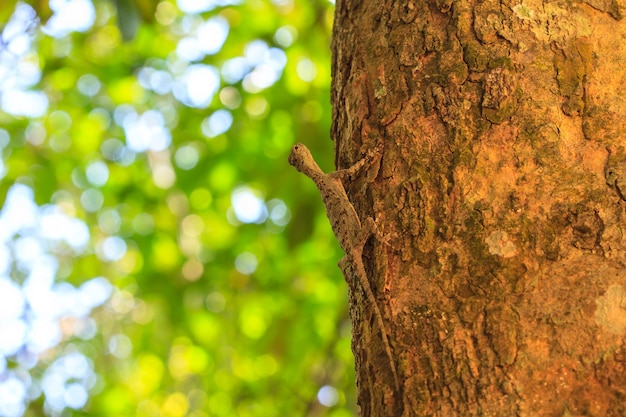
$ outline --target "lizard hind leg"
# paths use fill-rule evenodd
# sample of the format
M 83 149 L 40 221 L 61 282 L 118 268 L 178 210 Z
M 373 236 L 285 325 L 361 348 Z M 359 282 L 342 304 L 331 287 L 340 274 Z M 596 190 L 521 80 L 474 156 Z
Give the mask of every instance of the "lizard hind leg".
M 374 236 L 378 241 L 386 245 L 389 245 L 390 236 L 384 234 L 379 227 L 377 222 L 371 217 L 367 217 L 362 223 L 354 246 L 359 250 L 362 251 L 370 236 Z
M 371 305 L 374 311 L 374 315 L 380 330 L 385 351 L 387 355 L 394 380 L 396 390 L 400 391 L 400 385 L 393 355 L 390 344 L 388 335 L 382 313 L 378 305 L 365 270 L 362 257 L 362 250 L 367 240 L 372 234 L 372 228 L 375 228 L 375 224 L 372 218 L 367 218 L 359 232 L 359 234 L 352 251 L 345 256 L 340 262 L 340 266 L 344 266 L 346 269 L 341 268 L 349 286 L 355 277 L 360 284 L 364 292 L 366 299 Z M 350 268 L 354 275 L 350 276 Z

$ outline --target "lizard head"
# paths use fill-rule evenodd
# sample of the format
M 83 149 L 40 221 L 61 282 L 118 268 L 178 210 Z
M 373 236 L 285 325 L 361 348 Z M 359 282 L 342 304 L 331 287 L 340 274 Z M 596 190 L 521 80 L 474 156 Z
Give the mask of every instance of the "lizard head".
M 319 178 L 320 176 L 324 176 L 324 174 L 313 158 L 313 157 L 308 148 L 305 145 L 297 143 L 292 148 L 288 160 L 291 165 L 295 167 L 298 171 L 303 173 L 311 178 L 315 181 L 315 178 Z
M 291 150 L 290 154 L 287 161 L 299 171 L 302 171 L 303 167 L 308 163 L 313 160 L 311 153 L 305 145 L 298 143 L 293 146 Z

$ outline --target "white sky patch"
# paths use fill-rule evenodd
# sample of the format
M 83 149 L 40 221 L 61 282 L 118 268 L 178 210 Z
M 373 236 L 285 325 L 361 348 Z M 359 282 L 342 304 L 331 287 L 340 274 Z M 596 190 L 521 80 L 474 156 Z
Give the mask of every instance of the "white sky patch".
M 2 38 L 6 45 L 6 49 L 0 50 L 0 89 L 1 93 L 0 106 L 7 113 L 15 116 L 36 117 L 44 116 L 48 107 L 48 99 L 44 93 L 36 91 L 28 91 L 27 88 L 37 83 L 41 77 L 41 72 L 34 54 L 30 52 L 32 45 L 32 30 L 36 16 L 35 12 L 30 6 L 23 4 L 18 4 L 11 18 L 2 31 Z
M 273 199 L 268 201 L 267 205 L 269 209 L 269 217 L 271 221 L 275 224 L 280 226 L 284 226 L 288 224 L 291 218 L 291 214 L 286 204 L 282 200 L 278 199 Z
M 248 66 L 255 68 L 245 76 L 243 80 L 243 87 L 247 92 L 255 93 L 267 88 L 274 84 L 281 76 L 284 68 L 287 62 L 287 57 L 283 50 L 278 48 L 271 48 L 263 41 L 257 40 L 249 43 L 246 47 L 244 52 L 244 56 L 247 61 Z
M 38 319 L 33 321 L 30 325 L 27 344 L 29 351 L 36 353 L 41 353 L 48 349 L 57 345 L 61 340 L 62 336 L 60 326 L 56 320 Z
M 80 325 L 70 330 L 83 339 L 89 339 L 96 334 L 94 321 L 89 318 L 92 309 L 101 305 L 108 300 L 112 292 L 112 286 L 104 277 L 96 277 L 76 287 L 66 282 L 54 283 L 60 264 L 52 253 L 60 244 L 73 249 L 78 256 L 86 250 L 90 239 L 89 230 L 84 222 L 66 214 L 54 205 L 37 206 L 31 189 L 17 183 L 9 189 L 4 205 L 0 211 L 0 256 L 4 265 L 0 274 L 0 413 L 2 417 L 23 415 L 29 392 L 36 392 L 37 388 L 26 372 L 24 378 L 15 378 L 6 365 L 6 359 L 17 363 L 21 368 L 29 369 L 38 364 L 40 353 L 59 345 L 64 337 L 59 320 L 65 317 L 74 317 Z M 65 408 L 82 408 L 87 401 L 89 388 L 93 386 L 95 379 L 91 364 L 81 353 L 70 353 L 54 362 L 46 371 L 41 384 L 47 406 L 57 414 Z M 14 263 L 26 277 L 22 285 L 9 279 L 7 274 Z
M 91 28 L 95 20 L 95 10 L 91 1 L 87 0 L 50 0 L 49 4 L 54 13 L 42 29 L 48 35 L 59 38 L 64 37 L 73 31 L 83 32 Z
M 19 264 L 25 269 L 28 269 L 30 264 L 31 264 L 42 255 L 43 249 L 39 239 L 32 236 L 25 236 L 17 238 L 14 242 L 14 255 Z
M 23 185 L 18 184 L 11 187 L 8 192 L 4 205 L 0 214 L 0 241 L 6 241 L 11 238 L 21 229 L 27 229 L 32 228 L 36 225 L 37 217 L 37 207 L 34 202 L 34 195 L 31 189 Z
M 62 241 L 66 243 L 77 253 L 82 252 L 88 244 L 90 236 L 89 231 L 86 225 L 83 221 L 69 217 L 60 210 L 57 206 L 51 205 L 47 205 L 42 208 L 39 218 L 39 228 L 41 237 L 54 241 Z
M 5 244 L 0 244 L 0 276 L 3 276 L 8 274 L 12 258 L 8 248 Z
M 45 309 L 42 315 L 47 315 L 51 306 L 47 305 L 39 305 L 30 299 L 34 295 L 50 289 L 54 282 L 55 275 L 58 269 L 58 263 L 57 259 L 50 255 L 45 255 L 40 257 L 34 262 L 24 283 L 22 289 L 29 300 L 30 308 L 35 310 L 40 308 Z
M 109 171 L 108 167 L 104 162 L 100 161 L 93 161 L 87 166 L 86 171 L 86 175 L 88 180 L 92 185 L 97 186 L 104 186 L 108 179 L 109 175 Z
M 203 64 L 196 64 L 188 67 L 180 79 L 180 87 L 174 90 L 174 94 L 178 100 L 191 107 L 202 108 L 208 107 L 219 88 L 220 84 L 220 80 L 219 73 L 215 67 Z
M 245 48 L 244 52 L 244 56 L 248 62 L 252 65 L 258 65 L 264 63 L 267 57 L 269 51 L 269 47 L 264 41 L 260 40 L 256 40 L 249 43 Z
M 158 110 L 149 110 L 140 115 L 133 110 L 124 116 L 122 124 L 125 131 L 127 145 L 129 149 L 135 152 L 144 152 L 148 150 L 159 151 L 166 149 L 170 145 L 171 139 L 171 135 L 165 124 L 163 116 Z
M 248 187 L 238 187 L 231 193 L 231 200 L 232 208 L 237 219 L 243 223 L 262 223 L 267 217 L 267 208 L 263 199 L 258 196 L 256 191 Z
M 172 77 L 168 72 L 161 70 L 155 70 L 150 77 L 149 84 L 150 88 L 156 93 L 161 95 L 166 94 L 170 92 L 172 87 Z
M 200 26 L 197 31 L 197 39 L 199 40 L 202 52 L 208 55 L 212 55 L 220 51 L 227 38 L 229 31 L 229 26 L 227 20 L 219 16 L 217 16 L 208 20 L 201 25 Z
M 12 53 L 16 55 L 21 55 L 25 53 L 29 50 L 32 41 L 28 35 L 24 33 L 20 33 L 11 38 L 7 46 L 7 50 Z
M 222 109 L 216 111 L 210 116 L 204 119 L 201 125 L 201 129 L 204 135 L 209 138 L 212 138 L 224 133 L 229 130 L 233 122 L 233 116 L 229 111 Z
M 20 35 L 24 32 L 24 26 L 36 16 L 34 9 L 31 6 L 22 4 L 17 5 L 13 14 L 9 20 L 4 27 L 2 33 L 4 38 L 10 40 Z
M 68 407 L 74 409 L 79 409 L 83 407 L 86 403 L 88 398 L 88 393 L 86 387 L 79 383 L 71 383 L 66 386 L 63 399 Z
M 183 60 L 189 62 L 201 60 L 204 56 L 201 50 L 201 44 L 199 40 L 195 37 L 185 37 L 178 42 L 176 49 L 176 54 Z
M 253 93 L 259 92 L 275 84 L 280 78 L 287 62 L 287 58 L 285 52 L 279 48 L 270 48 L 267 43 L 261 40 L 256 40 L 249 43 L 245 48 L 243 57 L 232 58 L 224 63 L 221 68 L 221 73 L 225 82 L 229 84 L 233 84 L 238 82 L 243 79 L 243 88 L 247 91 Z
M 216 7 L 214 0 L 177 0 L 177 4 L 179 9 L 185 13 L 200 13 L 211 10 Z
M 26 323 L 22 320 L 18 319 L 14 319 L 10 320 L 6 320 L 0 321 L 0 332 L 3 336 L 0 340 L 0 353 L 6 356 L 14 355 L 23 347 L 27 329 Z M 0 403 L 2 402 L 2 398 L 0 398 Z
M 220 16 L 216 16 L 198 25 L 193 33 L 179 40 L 176 50 L 177 55 L 184 61 L 189 62 L 202 60 L 207 55 L 213 55 L 220 51 L 228 36 L 229 30 L 229 25 L 227 20 Z
M 56 302 L 55 302 L 59 307 L 57 310 L 58 318 L 66 315 L 71 316 L 82 316 L 89 313 L 79 301 L 78 293 L 78 289 L 72 285 L 66 282 L 60 282 L 53 285 L 51 293 Z
M 100 245 L 98 245 L 97 252 L 98 256 L 101 260 L 111 262 L 120 260 L 125 254 L 127 249 L 127 246 L 125 242 L 122 238 L 115 236 L 109 236 L 102 241 Z
M 86 223 L 52 204 L 40 206 L 35 203 L 32 189 L 24 185 L 15 184 L 9 188 L 0 211 L 0 417 L 22 417 L 28 401 L 44 393 L 47 413 L 60 416 L 65 408 L 80 409 L 87 403 L 89 390 L 97 380 L 90 362 L 80 352 L 70 352 L 71 344 L 51 353 L 65 351 L 65 355 L 49 365 L 50 355 L 39 366 L 47 369 L 40 385 L 35 383 L 27 371 L 39 363 L 39 353 L 59 345 L 73 334 L 85 340 L 96 335 L 96 324 L 89 316 L 93 308 L 98 307 L 110 297 L 113 288 L 105 278 L 99 277 L 89 280 L 79 287 L 66 283 L 55 283 L 59 262 L 55 256 L 67 256 L 70 248 L 77 257 L 89 250 L 91 235 Z M 0 51 L 0 108 L 10 115 L 29 118 L 37 118 L 47 115 L 50 101 L 44 92 L 33 89 L 41 80 L 41 65 L 33 48 L 33 38 L 36 25 L 34 9 L 20 2 L 11 18 L 2 28 L 2 40 L 6 43 Z M 95 20 L 93 0 L 49 0 L 53 15 L 41 31 L 58 39 L 76 31 L 83 32 L 91 28 Z M 104 186 L 110 177 L 106 162 L 95 160 L 85 168 L 83 202 L 91 210 L 98 211 L 103 205 L 103 194 L 94 187 Z M 148 132 L 150 139 L 145 149 L 166 149 L 171 140 L 160 113 L 145 116 L 142 134 Z M 102 155 L 109 160 L 128 165 L 134 158 L 134 152 L 118 141 Z M 87 74 L 77 80 L 77 89 L 83 96 L 92 97 L 101 91 L 101 82 L 93 75 Z M 31 121 L 24 135 L 28 146 L 43 144 L 47 134 L 41 123 Z M 112 259 L 126 252 L 126 243 L 119 237 L 111 236 L 103 240 Z M 71 121 L 62 111 L 52 112 L 46 123 L 53 130 L 65 130 L 62 116 Z M 72 316 L 79 325 L 61 331 L 60 319 Z M 171 84 L 162 82 L 156 77 L 153 82 L 154 90 L 164 91 L 169 89 Z M 0 150 L 8 145 L 10 137 L 5 130 L 0 129 Z M 218 40 L 221 48 L 223 34 L 203 49 L 202 53 L 210 52 Z M 23 283 L 12 281 L 13 268 L 26 278 Z M 4 163 L 0 158 L 0 178 L 6 173 Z M 163 79 L 172 78 L 168 73 L 162 71 Z
M 23 382 L 11 373 L 6 380 L 0 380 L 0 415 L 7 417 L 21 417 L 25 409 L 26 389 Z
M 87 358 L 82 354 L 78 352 L 72 352 L 63 357 L 57 359 L 47 370 L 42 380 L 41 386 L 46 398 L 46 404 L 54 411 L 59 412 L 67 407 L 77 409 L 84 406 L 88 397 L 88 390 L 93 384 L 95 380 L 95 375 L 93 371 L 93 366 Z
M 129 117 L 136 117 L 137 113 L 134 107 L 128 104 L 122 104 L 117 106 L 113 112 L 113 118 L 115 122 L 118 126 L 123 127 Z
M 331 407 L 335 406 L 338 402 L 339 398 L 338 391 L 333 387 L 328 385 L 324 385 L 326 386 L 321 387 L 317 396 L 319 403 L 327 407 Z
M 42 73 L 37 62 L 26 59 L 19 61 L 17 68 L 20 77 L 15 80 L 16 84 L 20 87 L 29 87 L 34 85 L 38 83 L 41 79 Z
M 243 82 L 243 86 L 246 91 L 253 92 L 257 92 L 269 87 L 275 83 L 280 77 L 280 73 L 277 73 L 270 65 L 262 64 L 255 68 L 252 72 L 245 77 Z
M 86 282 L 81 285 L 79 295 L 81 302 L 85 304 L 90 308 L 94 308 L 102 304 L 110 297 L 113 288 L 109 281 L 102 277 L 96 277 Z
M 26 91 L 14 89 L 2 92 L 1 100 L 0 104 L 5 111 L 10 114 L 16 116 L 23 116 L 31 118 L 35 118 L 43 116 L 47 112 L 48 106 L 48 98 L 43 92 L 35 91 Z
M 221 6 L 236 5 L 242 2 L 239 0 L 177 0 L 176 2 L 180 10 L 186 13 L 194 14 L 209 11 Z
M 237 57 L 225 61 L 221 68 L 221 73 L 223 78 L 226 83 L 233 84 L 238 82 L 250 71 L 250 66 L 248 62 L 245 58 L 241 57 Z
M 6 278 L 0 278 L 0 306 L 3 306 L 0 310 L 0 321 L 18 319 L 23 313 L 25 304 L 25 300 L 21 290 L 15 283 Z

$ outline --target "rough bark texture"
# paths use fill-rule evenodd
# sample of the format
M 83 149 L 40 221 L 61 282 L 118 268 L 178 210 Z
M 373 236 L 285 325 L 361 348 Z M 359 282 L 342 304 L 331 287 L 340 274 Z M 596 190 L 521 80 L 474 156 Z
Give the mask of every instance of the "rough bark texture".
M 373 216 L 389 242 L 369 241 L 364 258 L 372 286 L 384 313 L 402 387 L 397 393 L 371 307 L 360 291 L 352 292 L 352 312 L 360 412 L 362 416 L 626 416 L 626 240 L 626 28 L 624 0 L 553 1 L 383 0 L 337 0 L 333 47 L 333 129 L 338 167 L 350 166 L 371 147 L 384 141 L 384 153 L 378 177 L 366 187 L 350 186 L 348 192 L 361 217 Z

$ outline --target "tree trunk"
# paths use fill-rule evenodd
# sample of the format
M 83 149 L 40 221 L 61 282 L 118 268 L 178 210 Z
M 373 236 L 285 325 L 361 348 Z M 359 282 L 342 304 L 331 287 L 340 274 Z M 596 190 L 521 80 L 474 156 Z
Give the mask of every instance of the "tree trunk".
M 624 0 L 548 1 L 380 0 L 337 0 L 333 44 L 333 129 L 337 167 L 349 167 L 369 149 L 383 143 L 381 167 L 372 181 L 346 187 L 360 217 L 374 217 L 385 239 L 370 239 L 363 254 L 370 283 L 384 316 L 401 387 L 397 390 L 372 306 L 356 282 L 350 284 L 360 416 L 621 416 L 626 414 L 626 287 L 625 252 L 626 212 L 626 32 Z

